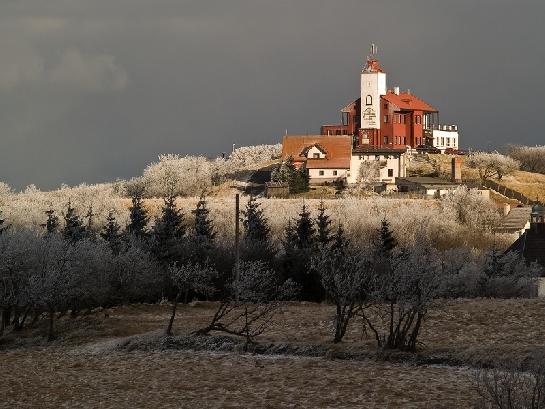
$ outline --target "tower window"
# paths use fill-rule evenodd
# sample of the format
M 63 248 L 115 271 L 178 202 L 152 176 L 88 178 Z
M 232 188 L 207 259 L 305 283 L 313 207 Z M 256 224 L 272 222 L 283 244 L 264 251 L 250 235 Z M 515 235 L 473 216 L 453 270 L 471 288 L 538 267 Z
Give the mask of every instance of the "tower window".
M 334 176 L 337 176 L 337 170 L 334 170 L 333 173 Z
M 367 95 L 366 98 L 366 105 L 371 105 L 373 104 L 372 100 L 372 96 L 371 95 Z
M 388 177 L 393 177 L 394 171 L 393 169 L 388 169 Z
M 319 173 L 320 176 L 323 176 L 324 175 L 324 171 L 322 170 L 320 170 Z

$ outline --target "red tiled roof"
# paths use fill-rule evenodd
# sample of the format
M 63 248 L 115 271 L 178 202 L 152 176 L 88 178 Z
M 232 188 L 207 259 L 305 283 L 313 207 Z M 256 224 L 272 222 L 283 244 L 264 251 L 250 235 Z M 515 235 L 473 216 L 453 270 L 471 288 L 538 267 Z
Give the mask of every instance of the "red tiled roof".
M 390 91 L 385 95 L 381 96 L 381 98 L 395 105 L 400 109 L 407 110 L 418 110 L 432 112 L 437 112 L 437 109 L 432 106 L 419 98 L 412 94 L 406 93 L 400 93 L 399 95 Z
M 287 135 L 283 137 L 282 152 L 282 160 L 292 156 L 295 162 L 305 161 L 307 168 L 330 168 L 349 169 L 350 165 L 352 144 L 352 136 L 347 135 L 331 136 L 318 135 L 296 136 Z M 300 156 L 304 152 L 309 152 L 306 148 L 317 145 L 327 151 L 325 159 L 308 159 L 304 156 Z

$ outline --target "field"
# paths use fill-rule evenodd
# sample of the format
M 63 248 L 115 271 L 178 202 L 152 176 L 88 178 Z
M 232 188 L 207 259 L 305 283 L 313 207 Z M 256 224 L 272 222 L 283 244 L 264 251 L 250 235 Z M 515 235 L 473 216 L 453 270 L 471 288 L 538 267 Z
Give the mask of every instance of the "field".
M 222 353 L 169 350 L 119 349 L 121 339 L 163 329 L 169 312 L 169 305 L 135 305 L 106 310 L 74 319 L 62 318 L 58 327 L 60 339 L 48 345 L 38 335 L 45 330 L 45 322 L 23 334 L 27 343 L 5 344 L 0 354 L 4 378 L 0 386 L 0 407 L 198 407 L 276 407 L 313 408 L 318 407 L 471 408 L 477 397 L 472 385 L 472 366 L 512 357 L 523 358 L 543 349 L 545 337 L 545 300 L 452 300 L 432 311 L 424 326 L 417 358 L 394 355 L 377 359 L 372 335 L 362 332 L 362 323 L 355 320 L 344 343 L 334 346 L 331 342 L 332 306 L 322 304 L 294 303 L 287 306 L 274 325 L 259 341 L 297 345 L 318 345 L 334 352 L 361 352 L 369 354 L 359 359 L 335 359 L 335 353 L 319 357 L 245 354 L 236 352 Z M 180 308 L 175 325 L 175 334 L 184 334 L 203 325 L 214 311 L 214 303 L 197 302 Z M 426 359 L 435 361 L 441 365 L 424 364 Z

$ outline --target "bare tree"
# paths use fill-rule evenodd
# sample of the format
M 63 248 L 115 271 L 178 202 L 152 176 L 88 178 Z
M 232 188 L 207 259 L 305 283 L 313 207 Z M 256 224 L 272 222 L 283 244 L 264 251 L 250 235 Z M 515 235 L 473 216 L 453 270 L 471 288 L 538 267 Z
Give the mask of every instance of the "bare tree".
M 365 305 L 369 301 L 369 297 L 373 275 L 373 267 L 370 258 L 362 255 L 361 251 L 348 253 L 345 249 L 333 248 L 322 246 L 317 253 L 311 260 L 311 268 L 317 272 L 327 296 L 336 306 L 334 343 L 341 342 L 347 330 L 350 321 Z
M 217 331 L 244 337 L 247 344 L 253 342 L 255 338 L 267 330 L 272 323 L 276 315 L 280 311 L 284 301 L 291 299 L 296 295 L 296 287 L 290 280 L 283 282 L 274 271 L 269 268 L 266 263 L 259 261 L 241 261 L 239 281 L 232 283 L 222 296 L 220 303 L 210 323 L 205 327 L 195 332 L 195 334 L 204 335 Z
M 190 262 L 179 266 L 175 263 L 169 266 L 169 274 L 174 286 L 177 290 L 172 309 L 171 315 L 165 333 L 170 336 L 172 333 L 172 329 L 180 296 L 183 294 L 185 295 L 185 302 L 188 302 L 188 296 L 191 291 L 208 297 L 214 294 L 215 290 L 213 281 L 218 275 L 217 271 L 205 265 L 203 266 L 197 263 Z
M 521 363 L 513 362 L 508 362 L 491 369 L 481 369 L 475 372 L 473 379 L 473 385 L 480 398 L 478 403 L 480 407 L 488 409 L 541 409 L 545 408 L 545 362 L 543 357 L 537 357 L 524 367 Z
M 362 311 L 362 316 L 375 336 L 379 347 L 389 349 L 397 349 L 407 351 L 415 351 L 420 330 L 429 309 L 435 302 L 441 291 L 442 272 L 439 257 L 427 239 L 420 237 L 415 244 L 394 250 L 390 266 L 375 269 L 373 299 L 370 307 Z

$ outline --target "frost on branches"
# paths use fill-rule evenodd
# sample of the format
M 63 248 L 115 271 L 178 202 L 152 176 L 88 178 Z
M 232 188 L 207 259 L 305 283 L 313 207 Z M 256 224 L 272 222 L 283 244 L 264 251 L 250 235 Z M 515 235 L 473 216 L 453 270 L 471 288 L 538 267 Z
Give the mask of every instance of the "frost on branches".
M 490 153 L 482 152 L 476 152 L 471 154 L 470 154 L 467 160 L 467 165 L 471 168 L 478 169 L 480 180 L 486 180 L 495 177 L 500 180 L 505 175 L 512 173 L 520 168 L 520 162 L 508 156 L 503 155 L 497 152 Z

